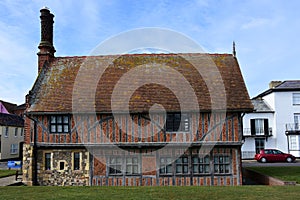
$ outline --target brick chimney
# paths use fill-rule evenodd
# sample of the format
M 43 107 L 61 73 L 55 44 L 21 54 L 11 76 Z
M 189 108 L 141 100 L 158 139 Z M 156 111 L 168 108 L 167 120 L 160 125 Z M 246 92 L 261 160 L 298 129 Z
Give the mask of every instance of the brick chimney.
M 54 16 L 49 10 L 46 6 L 40 10 L 41 14 L 40 18 L 41 20 L 41 39 L 40 43 L 38 47 L 39 48 L 39 52 L 37 53 L 38 57 L 38 72 L 40 72 L 45 62 L 50 62 L 54 58 L 54 54 L 56 51 L 53 45 L 53 26 L 54 22 L 53 20 Z

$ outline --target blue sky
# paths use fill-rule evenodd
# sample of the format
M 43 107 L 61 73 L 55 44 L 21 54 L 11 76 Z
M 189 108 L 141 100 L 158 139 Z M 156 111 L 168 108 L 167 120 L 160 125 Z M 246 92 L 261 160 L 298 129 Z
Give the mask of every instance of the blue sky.
M 40 9 L 45 6 L 49 7 L 54 16 L 54 45 L 56 49 L 56 56 L 66 56 L 87 55 L 100 43 L 109 38 L 122 32 L 138 28 L 151 27 L 166 28 L 183 34 L 197 42 L 207 53 L 232 53 L 232 41 L 236 42 L 237 57 L 251 98 L 268 88 L 268 83 L 272 80 L 298 80 L 300 72 L 297 59 L 300 54 L 300 14 L 299 10 L 300 1 L 296 0 L 285 1 L 281 0 L 250 0 L 246 1 L 234 0 L 193 0 L 189 1 L 179 0 L 164 1 L 152 0 L 86 0 L 82 1 L 68 0 L 0 0 L 0 99 L 14 103 L 20 104 L 25 101 L 25 96 L 31 88 L 37 76 L 37 55 L 40 38 Z

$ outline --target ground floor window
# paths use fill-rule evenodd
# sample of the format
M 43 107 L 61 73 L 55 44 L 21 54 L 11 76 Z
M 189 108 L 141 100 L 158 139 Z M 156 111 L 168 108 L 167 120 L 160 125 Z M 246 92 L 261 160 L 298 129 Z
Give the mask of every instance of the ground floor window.
M 193 174 L 209 174 L 210 172 L 210 160 L 209 156 L 205 156 L 201 157 L 197 156 L 193 156 L 192 159 L 192 166 Z
M 289 150 L 300 150 L 300 136 L 296 135 L 290 135 L 289 138 Z
M 176 174 L 187 174 L 189 173 L 188 166 L 188 157 L 182 157 L 178 158 L 175 162 Z
M 256 153 L 257 153 L 261 152 L 259 151 L 265 148 L 265 139 L 263 138 L 256 138 L 255 141 L 255 149 Z
M 80 152 L 74 152 L 73 155 L 73 170 L 80 170 Z
M 225 174 L 230 173 L 230 166 L 231 162 L 229 156 L 220 155 L 216 155 L 215 157 L 214 155 L 214 173 L 221 174 Z
M 172 174 L 173 170 L 172 163 L 172 158 L 168 157 L 161 157 L 160 160 L 160 174 L 164 175 L 171 174 Z
M 136 175 L 140 174 L 140 162 L 138 158 L 139 157 L 112 157 L 108 158 L 108 171 L 109 175 L 124 175 L 122 174 L 131 175 Z
M 45 170 L 51 170 L 51 153 L 45 153 L 45 158 L 44 162 Z
M 217 155 L 213 156 L 213 158 L 212 163 L 209 155 L 192 155 L 191 157 L 187 156 L 183 156 L 179 158 L 177 158 L 173 163 L 171 159 L 172 158 L 166 158 L 164 157 L 160 158 L 160 175 L 174 175 L 172 174 L 181 175 L 187 175 L 192 174 L 196 175 L 211 174 L 212 172 L 211 168 L 215 174 L 227 174 L 231 173 L 231 160 L 229 155 Z
M 19 150 L 18 149 L 18 144 L 11 144 L 11 146 L 10 153 L 13 154 L 17 154 Z

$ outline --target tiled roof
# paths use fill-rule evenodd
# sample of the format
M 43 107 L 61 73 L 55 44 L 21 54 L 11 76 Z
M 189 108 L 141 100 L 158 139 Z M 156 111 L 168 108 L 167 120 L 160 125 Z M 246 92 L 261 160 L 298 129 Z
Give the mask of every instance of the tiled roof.
M 300 91 L 300 80 L 285 80 L 287 81 L 283 81 L 279 84 L 274 87 L 271 88 L 259 94 L 255 97 L 253 98 L 261 98 L 273 92 L 285 92 L 296 91 Z
M 300 89 L 300 80 L 289 80 L 287 81 L 283 81 L 282 83 L 275 87 L 275 89 Z
M 76 105 L 79 112 L 111 112 L 112 108 L 111 105 L 112 95 L 116 93 L 113 104 L 121 113 L 124 108 L 124 102 L 131 112 L 148 112 L 150 107 L 156 104 L 161 104 L 166 111 L 180 111 L 183 107 L 190 111 L 194 108 L 191 102 L 190 89 L 180 81 L 180 77 L 184 77 L 190 86 L 193 94 L 197 97 L 197 103 L 201 111 L 209 111 L 212 109 L 224 109 L 222 100 L 226 94 L 226 105 L 225 109 L 235 111 L 249 111 L 253 109 L 237 60 L 230 54 L 133 54 L 126 55 L 83 57 L 57 57 L 49 67 L 44 67 L 40 73 L 32 90 L 29 112 L 72 112 L 72 106 Z M 179 102 L 178 95 L 184 98 L 185 105 Z M 129 90 L 136 85 L 140 87 L 134 89 L 132 93 Z M 150 77 L 154 80 L 151 82 L 145 80 Z M 124 96 L 129 98 L 127 105 Z M 200 73 L 196 70 L 195 65 L 200 69 Z M 103 71 L 102 75 L 100 80 L 99 73 Z M 119 90 L 114 87 L 118 86 Z
M 22 127 L 24 126 L 24 122 L 23 118 L 17 115 L 9 114 L 0 113 L 0 125 L 3 126 L 9 126 Z
M 259 98 L 257 99 L 252 99 L 251 101 L 254 106 L 254 111 L 257 112 L 274 112 L 270 107 L 263 99 Z

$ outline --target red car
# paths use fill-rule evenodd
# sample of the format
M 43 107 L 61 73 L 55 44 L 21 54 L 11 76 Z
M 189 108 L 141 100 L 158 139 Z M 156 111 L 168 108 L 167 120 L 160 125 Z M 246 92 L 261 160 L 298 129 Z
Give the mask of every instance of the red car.
M 255 160 L 258 160 L 256 161 L 264 163 L 269 162 L 288 162 L 290 163 L 295 161 L 296 157 L 290 154 L 288 154 L 284 153 L 279 150 L 273 149 L 263 149 L 265 150 L 260 150 L 260 153 L 255 155 Z

